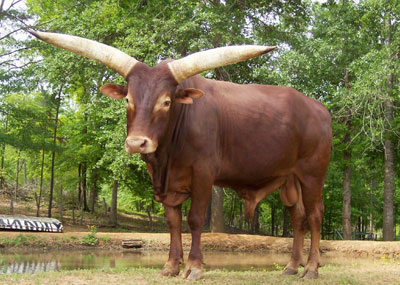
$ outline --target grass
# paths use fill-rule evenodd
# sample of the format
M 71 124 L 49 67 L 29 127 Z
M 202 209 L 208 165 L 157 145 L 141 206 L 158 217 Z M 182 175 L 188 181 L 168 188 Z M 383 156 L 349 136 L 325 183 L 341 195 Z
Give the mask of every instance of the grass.
M 379 263 L 381 264 L 343 266 L 329 265 L 320 268 L 320 277 L 316 280 L 304 280 L 296 276 L 281 276 L 281 270 L 266 272 L 257 270 L 243 271 L 234 271 L 214 270 L 205 272 L 204 277 L 200 280 L 194 283 L 195 284 L 274 284 L 286 285 L 287 284 L 313 284 L 313 285 L 326 284 L 400 284 L 400 270 L 398 265 Z M 188 284 L 188 282 L 178 277 L 164 277 L 158 274 L 159 270 L 150 268 L 132 268 L 128 269 L 92 270 L 81 270 L 43 273 L 35 274 L 20 274 L 0 275 L 0 284 L 99 284 Z
M 30 234 L 20 234 L 14 238 L 10 238 L 3 236 L 0 235 L 0 246 L 9 247 L 16 247 L 29 245 L 31 243 L 36 241 L 36 237 L 34 235 Z

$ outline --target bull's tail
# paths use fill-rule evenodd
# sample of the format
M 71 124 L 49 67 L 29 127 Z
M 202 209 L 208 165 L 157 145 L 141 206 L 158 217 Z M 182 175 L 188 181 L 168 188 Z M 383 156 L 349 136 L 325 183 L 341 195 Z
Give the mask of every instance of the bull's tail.
M 298 199 L 295 205 L 294 206 L 296 207 L 296 211 L 302 216 L 305 216 L 305 209 L 302 197 L 302 192 L 301 185 L 299 180 L 296 176 L 294 177 L 295 185 L 298 195 Z

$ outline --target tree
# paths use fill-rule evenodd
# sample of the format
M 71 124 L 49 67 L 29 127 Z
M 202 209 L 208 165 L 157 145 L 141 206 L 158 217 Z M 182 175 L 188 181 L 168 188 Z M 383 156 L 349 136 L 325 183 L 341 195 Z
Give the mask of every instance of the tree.
M 118 207 L 151 215 L 164 213 L 161 206 L 154 202 L 150 179 L 138 155 L 128 156 L 123 150 L 126 120 L 123 102 L 110 100 L 98 92 L 100 85 L 110 81 L 125 84 L 120 76 L 99 64 L 31 39 L 22 30 L 27 27 L 82 36 L 114 46 L 150 65 L 168 57 L 179 58 L 197 51 L 218 46 L 249 43 L 278 45 L 278 50 L 271 55 L 204 73 L 205 77 L 242 83 L 278 84 L 292 86 L 309 96 L 322 102 L 330 109 L 333 119 L 334 140 L 330 168 L 326 178 L 324 195 L 325 215 L 323 226 L 325 238 L 342 226 L 348 238 L 352 228 L 365 229 L 365 225 L 373 223 L 375 230 L 384 229 L 385 239 L 390 239 L 394 224 L 399 224 L 400 195 L 394 190 L 400 181 L 394 169 L 398 166 L 399 153 L 397 149 L 398 135 L 399 16 L 399 4 L 395 0 L 335 1 L 316 2 L 271 0 L 265 1 L 201 1 L 185 0 L 178 2 L 169 0 L 155 1 L 105 1 L 27 0 L 28 11 L 18 8 L 18 1 L 0 1 L 0 144 L 1 162 L 0 185 L 7 183 L 10 192 L 17 186 L 21 189 L 22 175 L 18 174 L 24 159 L 27 170 L 25 175 L 32 185 L 37 198 L 37 214 L 53 188 L 52 207 L 61 202 L 58 189 L 63 189 L 62 204 L 66 207 L 75 207 L 79 183 L 83 207 L 95 211 L 97 197 L 103 198 L 111 205 L 113 182 L 118 180 Z M 274 193 L 258 206 L 260 231 L 275 234 L 290 233 L 279 198 Z M 242 215 L 243 203 L 234 192 L 227 192 L 217 208 L 224 209 L 227 225 L 240 231 L 251 230 L 251 225 L 245 223 Z M 57 101 L 57 94 L 64 83 L 61 101 Z M 54 132 L 58 105 L 59 110 L 57 133 Z M 76 176 L 81 165 L 81 179 Z M 86 200 L 90 190 L 89 208 Z
M 213 186 L 212 192 L 211 207 L 211 215 L 210 228 L 211 232 L 216 233 L 223 233 L 224 231 L 224 214 L 223 203 L 224 189 L 221 187 Z

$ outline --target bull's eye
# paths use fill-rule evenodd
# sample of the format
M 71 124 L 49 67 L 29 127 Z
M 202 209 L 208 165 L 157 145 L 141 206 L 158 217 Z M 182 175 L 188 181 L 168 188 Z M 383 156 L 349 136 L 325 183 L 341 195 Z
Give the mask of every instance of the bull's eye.
M 129 100 L 127 99 L 126 98 L 126 102 L 129 103 Z
M 171 99 L 169 95 L 169 93 L 165 93 L 161 95 L 160 95 L 155 102 L 153 109 L 153 114 L 155 114 L 159 112 L 159 111 L 164 112 L 164 113 L 169 111 L 171 104 Z

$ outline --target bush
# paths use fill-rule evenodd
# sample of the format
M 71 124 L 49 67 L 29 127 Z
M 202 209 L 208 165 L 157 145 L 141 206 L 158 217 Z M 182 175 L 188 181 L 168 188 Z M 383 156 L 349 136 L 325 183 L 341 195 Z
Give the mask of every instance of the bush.
M 88 226 L 88 228 L 90 231 L 90 233 L 82 238 L 82 244 L 89 246 L 95 246 L 99 243 L 99 239 L 96 237 L 97 231 L 97 230 L 96 226 Z

